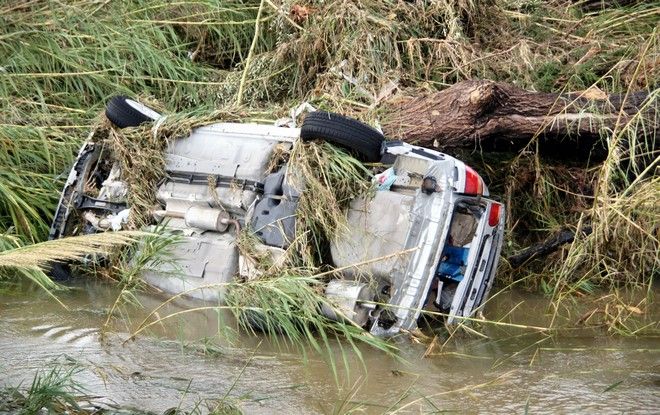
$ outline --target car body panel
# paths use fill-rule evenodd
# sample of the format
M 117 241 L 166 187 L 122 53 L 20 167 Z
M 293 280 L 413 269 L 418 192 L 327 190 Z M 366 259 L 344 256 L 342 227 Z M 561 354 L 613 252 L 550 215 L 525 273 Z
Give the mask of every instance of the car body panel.
M 332 244 L 333 261 L 336 266 L 346 267 L 355 262 L 368 264 L 357 269 L 363 274 L 347 273 L 347 278 L 376 279 L 375 285 L 380 287 L 390 284 L 390 296 L 380 310 L 372 313 L 374 317 L 370 330 L 374 335 L 391 336 L 402 330 L 414 328 L 432 290 L 432 286 L 437 283 L 436 272 L 440 264 L 443 247 L 447 246 L 456 206 L 461 203 L 469 204 L 480 214 L 475 230 L 468 234 L 470 239 L 461 242 L 469 251 L 464 279 L 457 286 L 447 318 L 449 324 L 462 317 L 470 317 L 486 296 L 491 286 L 501 243 L 503 230 L 503 219 L 494 227 L 488 225 L 488 211 L 494 202 L 482 196 L 464 195 L 456 190 L 465 188 L 466 168 L 464 163 L 450 156 L 427 149 L 416 151 L 419 147 L 403 143 L 393 143 L 384 151 L 391 151 L 396 157 L 393 164 L 397 177 L 390 189 L 378 191 L 373 199 L 352 203 L 347 217 L 350 233 Z M 424 177 L 435 177 L 437 189 L 429 195 L 419 189 Z M 382 246 L 389 248 L 377 250 L 371 247 L 375 241 L 382 241 Z M 387 202 L 398 199 L 408 201 L 397 205 Z M 391 256 L 387 260 L 371 262 L 387 254 Z M 405 240 L 400 239 L 404 229 L 406 233 Z M 401 213 L 400 209 L 410 209 L 408 213 Z M 489 192 L 483 185 L 483 194 Z
M 467 227 L 456 221 L 461 204 L 473 206 L 475 229 L 462 232 L 472 239 L 461 242 L 462 249 L 469 249 L 463 279 L 457 283 L 447 322 L 469 316 L 482 304 L 491 287 L 502 242 L 504 217 L 495 224 L 488 224 L 488 213 L 493 203 L 481 178 L 462 162 L 443 153 L 400 142 L 388 142 L 383 147 L 384 162 L 391 164 L 394 176 L 390 187 L 356 198 L 347 210 L 347 230 L 331 243 L 331 254 L 334 267 L 342 269 L 343 281 L 330 281 L 328 296 L 350 310 L 326 313 L 331 319 L 352 314 L 375 335 L 388 336 L 414 328 L 436 285 L 445 247 L 458 238 L 454 228 Z M 171 247 L 171 258 L 152 265 L 144 274 L 144 281 L 167 292 L 222 302 L 226 286 L 240 274 L 246 278 L 253 278 L 251 268 L 235 246 L 238 226 L 256 225 L 255 234 L 273 249 L 286 248 L 293 231 L 293 223 L 284 224 L 277 221 L 294 217 L 301 189 L 293 189 L 286 180 L 296 172 L 289 172 L 286 166 L 275 172 L 270 172 L 272 156 L 278 150 L 289 150 L 300 135 L 300 129 L 251 124 L 218 123 L 193 129 L 189 137 L 169 143 L 165 156 L 165 180 L 154 191 L 162 209 L 152 212 L 166 232 L 181 235 L 181 242 Z M 65 187 L 51 235 L 58 238 L 64 235 L 62 221 L 72 210 L 72 195 L 81 190 L 84 173 L 97 155 L 91 142 L 83 147 Z M 478 194 L 462 194 L 468 187 L 468 173 L 477 182 Z M 209 218 L 193 219 L 188 213 L 208 212 Z M 288 204 L 277 213 L 283 195 Z M 286 229 L 283 235 L 275 235 L 277 228 Z M 422 186 L 431 177 L 432 188 Z M 101 188 L 99 194 L 109 194 L 108 189 Z
M 238 273 L 238 252 L 235 245 L 235 235 L 227 233 L 206 232 L 202 233 L 196 232 L 188 235 L 181 235 L 179 240 L 171 249 L 166 260 L 151 264 L 142 272 L 142 277 L 145 282 L 168 293 L 179 294 L 185 292 L 191 297 L 206 300 L 222 302 L 228 284 L 234 280 L 234 276 Z M 168 224 L 169 231 L 176 232 L 177 227 L 183 229 L 187 228 L 181 219 L 172 219 Z
M 300 129 L 254 124 L 218 123 L 211 125 L 195 128 L 189 137 L 172 141 L 168 147 L 166 154 L 166 170 L 184 172 L 208 174 L 258 181 L 262 181 L 271 159 L 272 152 L 279 143 L 288 143 L 289 149 L 300 133 Z
M 343 273 L 350 278 L 356 278 L 362 275 L 384 279 L 389 278 L 393 271 L 404 258 L 398 254 L 404 250 L 415 196 L 389 191 L 380 191 L 371 196 L 365 196 L 354 199 L 349 206 L 347 213 L 347 221 L 348 225 L 331 244 L 331 253 L 334 265 L 338 267 L 348 267 Z M 383 259 L 375 261 L 378 257 Z

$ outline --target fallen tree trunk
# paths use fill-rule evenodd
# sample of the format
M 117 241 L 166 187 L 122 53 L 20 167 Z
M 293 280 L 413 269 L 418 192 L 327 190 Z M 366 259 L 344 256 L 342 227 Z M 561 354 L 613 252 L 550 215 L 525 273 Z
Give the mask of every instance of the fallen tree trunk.
M 637 92 L 626 95 L 584 94 L 562 94 L 531 92 L 509 84 L 483 80 L 468 80 L 456 84 L 445 90 L 433 94 L 391 102 L 387 108 L 388 116 L 382 127 L 386 136 L 441 149 L 461 147 L 476 147 L 488 150 L 517 150 L 525 147 L 531 139 L 538 136 L 543 144 L 572 150 L 582 150 L 588 154 L 601 143 L 601 132 L 605 129 L 612 130 L 628 122 L 640 109 L 650 94 L 646 92 Z M 652 104 L 644 115 L 649 121 L 647 127 L 656 129 L 655 108 Z M 600 145 L 601 150 L 605 150 L 605 145 Z
M 575 241 L 576 231 L 569 229 L 564 229 L 559 232 L 551 236 L 544 241 L 526 248 L 522 251 L 514 255 L 509 256 L 507 260 L 512 268 L 517 268 L 533 259 L 544 257 L 556 251 L 565 244 Z M 591 234 L 592 230 L 592 226 L 587 226 L 582 229 L 581 233 L 585 236 Z

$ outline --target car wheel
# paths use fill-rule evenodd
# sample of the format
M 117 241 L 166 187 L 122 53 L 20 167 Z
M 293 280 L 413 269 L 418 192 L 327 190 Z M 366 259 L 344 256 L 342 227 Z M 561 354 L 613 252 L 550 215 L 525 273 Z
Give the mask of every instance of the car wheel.
M 381 150 L 384 137 L 380 132 L 369 126 L 357 120 L 337 114 L 323 111 L 316 111 L 308 114 L 303 122 L 301 130 L 301 138 L 304 142 L 316 139 L 321 139 L 352 151 L 356 153 L 361 160 L 369 162 L 376 162 L 380 160 L 381 156 Z
M 251 310 L 247 310 L 242 310 L 239 316 L 239 321 L 246 329 L 255 331 L 256 332 L 268 333 L 274 328 L 269 326 L 268 319 L 262 311 Z
M 270 335 L 275 334 L 281 335 L 286 333 L 284 329 L 278 325 L 277 326 L 278 320 L 271 314 L 269 317 L 269 311 L 250 309 L 242 310 L 238 317 L 241 326 L 248 331 L 259 332 Z M 302 318 L 293 318 L 289 321 L 295 329 L 302 333 L 306 331 L 315 331 L 314 327 L 305 323 Z
M 70 267 L 68 263 L 52 262 L 51 261 L 50 266 L 46 271 L 46 274 L 53 280 L 59 282 L 66 281 L 71 278 L 71 271 Z
M 150 122 L 161 118 L 161 114 L 146 106 L 136 101 L 125 96 L 116 96 L 108 101 L 105 113 L 108 119 L 113 123 L 120 128 L 132 127 L 136 127 L 146 122 Z

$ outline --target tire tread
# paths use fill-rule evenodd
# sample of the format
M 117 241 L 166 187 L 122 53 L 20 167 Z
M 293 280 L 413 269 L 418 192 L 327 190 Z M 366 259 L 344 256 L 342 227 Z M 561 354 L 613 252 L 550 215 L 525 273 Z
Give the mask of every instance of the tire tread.
M 108 101 L 105 112 L 106 116 L 109 120 L 120 128 L 133 127 L 137 127 L 143 123 L 153 121 L 152 119 L 137 110 L 126 103 L 126 99 L 131 99 L 125 96 L 116 96 Z
M 384 139 L 383 135 L 379 132 L 371 127 L 357 120 L 337 114 L 321 111 L 317 111 L 308 114 L 303 123 L 301 130 L 301 138 L 305 141 L 316 139 L 323 139 L 332 143 L 355 151 L 367 161 L 372 162 L 380 160 L 380 152 L 382 143 Z

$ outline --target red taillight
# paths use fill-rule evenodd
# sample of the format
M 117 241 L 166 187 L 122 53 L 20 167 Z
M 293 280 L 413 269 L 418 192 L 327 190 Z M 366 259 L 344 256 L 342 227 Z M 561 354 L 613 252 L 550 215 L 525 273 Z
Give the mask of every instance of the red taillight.
M 498 203 L 492 203 L 490 209 L 488 221 L 489 226 L 494 227 L 492 226 L 496 226 L 499 223 L 502 205 Z
M 471 167 L 465 166 L 466 174 L 464 194 L 477 195 L 482 194 L 483 190 L 483 183 L 480 177 Z

